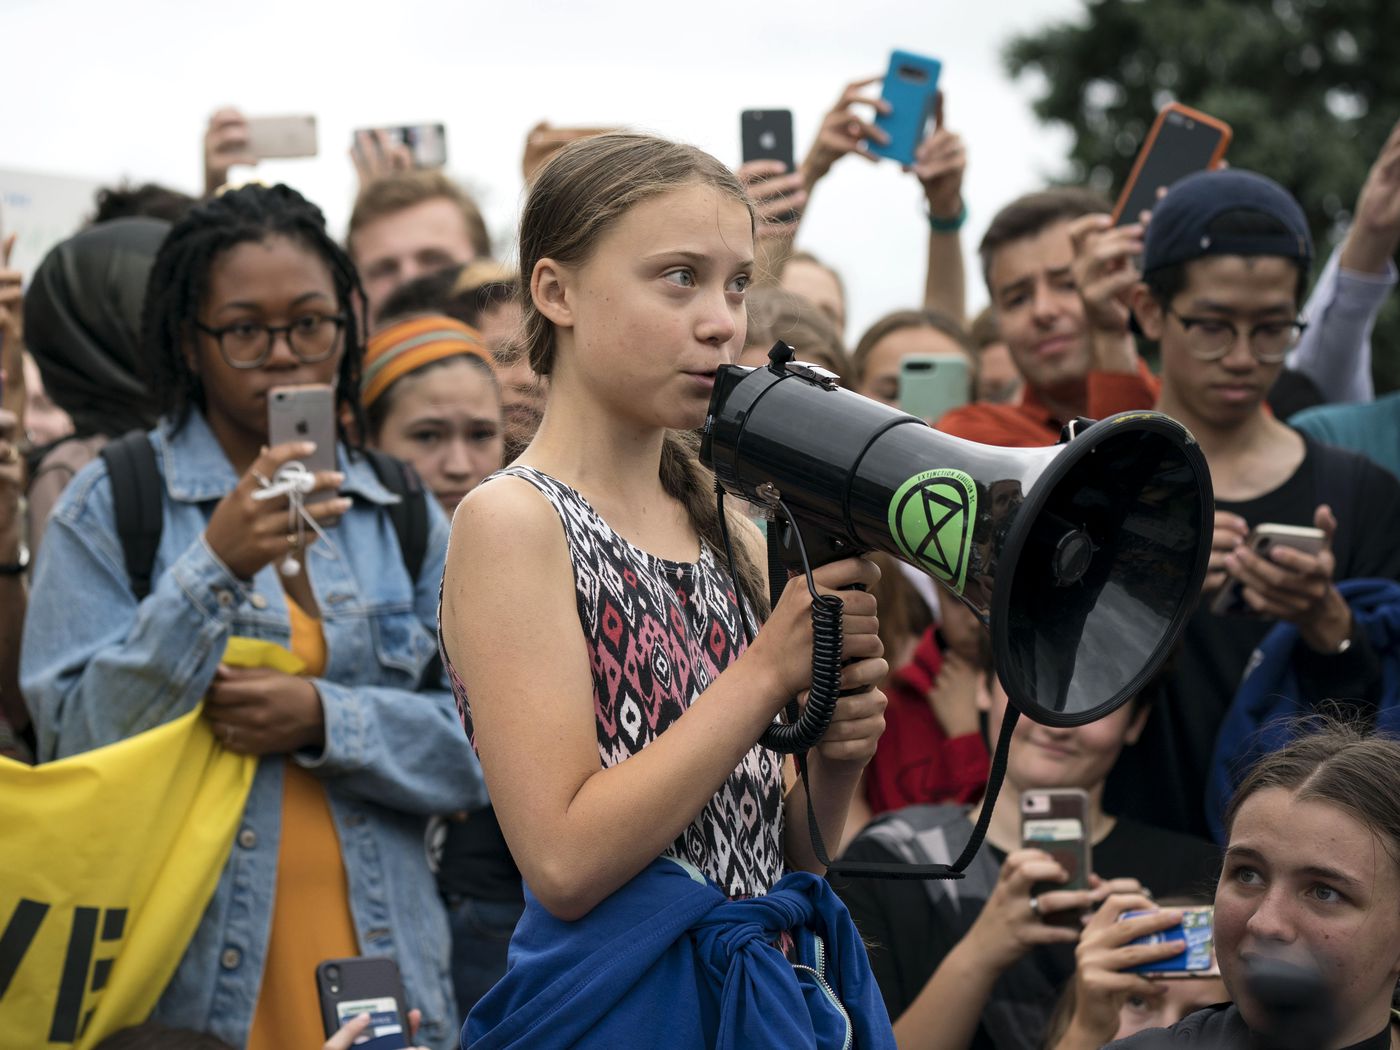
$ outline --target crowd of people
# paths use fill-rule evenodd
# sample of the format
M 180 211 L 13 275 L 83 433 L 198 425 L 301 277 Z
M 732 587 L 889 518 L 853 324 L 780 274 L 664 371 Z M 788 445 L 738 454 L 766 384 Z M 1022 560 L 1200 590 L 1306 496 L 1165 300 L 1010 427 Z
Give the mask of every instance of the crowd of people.
M 795 172 L 765 160 L 732 171 L 698 149 L 627 131 L 531 129 L 517 245 L 502 251 L 470 196 L 439 170 L 418 170 L 387 142 L 356 151 L 360 190 L 343 244 L 294 187 L 227 183 L 231 167 L 250 163 L 247 120 L 232 108 L 210 117 L 199 197 L 153 186 L 103 191 L 95 217 L 25 275 L 0 265 L 0 753 L 39 766 L 119 743 L 196 711 L 223 748 L 256 761 L 245 808 L 210 898 L 152 1014 L 102 1046 L 312 1048 L 327 1039 L 311 975 L 325 959 L 388 955 L 399 966 L 415 1039 L 425 1045 L 813 1045 L 842 1016 L 858 1047 L 1084 1049 L 1184 1036 L 1242 1048 L 1278 1023 L 1257 964 L 1275 960 L 1316 979 L 1331 1007 L 1317 1047 L 1389 1047 L 1400 956 L 1400 515 L 1400 400 L 1372 388 L 1374 320 L 1396 284 L 1400 226 L 1400 124 L 1372 163 L 1344 238 L 1323 262 L 1297 200 L 1265 173 L 1216 169 L 1165 187 L 1151 213 L 1114 225 L 1109 202 L 1085 188 L 1048 188 L 1009 202 L 986 223 L 978 253 L 990 306 L 971 317 L 963 261 L 967 145 L 937 118 L 908 170 L 928 204 L 924 298 L 851 333 L 840 261 L 807 251 L 801 223 L 831 168 L 885 135 L 872 118 L 884 106 L 861 81 L 844 89 Z M 1185 424 L 1204 453 L 1216 499 L 1206 584 L 1170 662 L 1128 705 L 1077 730 L 1019 722 L 996 807 L 982 814 L 994 740 L 1008 708 L 981 621 L 922 573 L 884 554 L 834 561 L 770 594 L 761 511 L 718 507 L 696 441 L 721 364 L 761 364 L 779 339 L 857 393 L 900 408 L 902 360 L 921 354 L 966 364 L 965 403 L 927 422 L 955 437 L 1010 448 L 1054 445 L 1069 421 L 1153 408 Z M 767 725 L 812 684 L 813 609 L 824 597 L 845 609 L 843 691 L 829 732 L 799 764 L 758 743 Z M 292 496 L 273 485 L 317 449 L 269 434 L 269 391 L 307 384 L 333 391 L 335 454 Z M 1041 789 L 1080 789 L 1092 868 L 1084 882 L 1021 834 L 1021 799 Z M 1152 980 L 1133 969 L 1180 952 L 1149 939 L 1213 902 L 1216 966 L 1200 978 Z M 986 844 L 958 882 L 824 877 L 823 842 L 853 861 L 948 864 L 986 817 Z M 248 668 L 228 658 L 231 638 L 273 642 L 293 664 Z M 1250 542 L 1263 524 L 1320 529 L 1311 549 Z M 793 964 L 785 980 L 832 995 L 788 995 L 745 938 Z M 350 1047 L 369 1023 L 358 1018 L 324 1045 Z M 740 968 L 760 1010 L 731 1003 Z

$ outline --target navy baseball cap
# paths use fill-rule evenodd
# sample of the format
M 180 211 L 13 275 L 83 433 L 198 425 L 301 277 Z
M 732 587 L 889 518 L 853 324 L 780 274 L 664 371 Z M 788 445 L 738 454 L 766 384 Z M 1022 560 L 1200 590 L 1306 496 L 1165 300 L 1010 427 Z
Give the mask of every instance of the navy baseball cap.
M 1146 235 L 1142 268 L 1145 273 L 1212 255 L 1271 256 L 1295 260 L 1304 271 L 1311 267 L 1313 247 L 1305 215 L 1297 201 L 1279 183 L 1259 174 L 1235 168 L 1191 174 L 1173 184 L 1164 198 L 1156 203 Z M 1211 232 L 1215 221 L 1223 215 L 1238 212 L 1252 213 L 1274 220 L 1258 232 L 1244 234 Z

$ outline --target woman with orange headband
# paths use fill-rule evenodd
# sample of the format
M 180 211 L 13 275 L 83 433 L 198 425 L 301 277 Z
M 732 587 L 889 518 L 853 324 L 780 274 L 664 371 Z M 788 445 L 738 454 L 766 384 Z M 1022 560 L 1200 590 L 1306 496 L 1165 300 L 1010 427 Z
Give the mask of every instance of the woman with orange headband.
M 503 465 L 503 406 L 485 342 L 474 328 L 440 313 L 414 313 L 382 326 L 370 340 L 364 361 L 361 398 L 368 432 L 366 444 L 411 463 L 450 517 L 465 494 Z M 448 819 L 442 829 L 437 877 L 438 889 L 447 908 L 452 938 L 451 976 L 462 1017 L 505 971 L 507 946 L 524 906 L 520 876 L 489 804 L 459 819 Z
M 390 323 L 371 337 L 364 362 L 361 400 L 365 410 L 368 444 L 412 464 L 449 516 L 468 492 L 503 464 L 503 425 L 500 395 L 484 342 L 472 328 L 443 314 L 421 314 Z

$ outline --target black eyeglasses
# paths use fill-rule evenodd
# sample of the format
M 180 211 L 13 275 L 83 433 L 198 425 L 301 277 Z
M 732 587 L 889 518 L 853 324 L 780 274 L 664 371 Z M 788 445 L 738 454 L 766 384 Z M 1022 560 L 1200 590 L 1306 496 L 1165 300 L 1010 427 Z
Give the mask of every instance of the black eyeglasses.
M 1237 343 L 1240 335 L 1239 327 L 1227 319 L 1183 316 L 1169 307 L 1165 311 L 1177 319 L 1185 331 L 1187 349 L 1198 361 L 1211 362 L 1224 358 Z M 1307 325 L 1296 320 L 1263 322 L 1250 327 L 1247 332 L 1249 349 L 1256 360 L 1262 364 L 1276 364 L 1282 362 L 1298 342 Z
M 275 338 L 284 334 L 295 357 L 303 363 L 315 363 L 326 360 L 337 351 L 340 341 L 340 334 L 347 321 L 345 315 L 305 315 L 286 325 L 276 326 L 240 321 L 220 327 L 212 327 L 196 321 L 196 328 L 215 339 L 225 362 L 235 369 L 252 369 L 260 367 L 270 355 Z

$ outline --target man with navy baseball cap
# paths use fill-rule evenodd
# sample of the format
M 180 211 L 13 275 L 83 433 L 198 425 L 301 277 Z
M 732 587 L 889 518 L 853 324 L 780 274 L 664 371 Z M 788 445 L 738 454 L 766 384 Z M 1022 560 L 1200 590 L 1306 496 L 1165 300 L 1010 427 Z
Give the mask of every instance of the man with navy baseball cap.
M 1378 666 L 1334 580 L 1362 577 L 1400 578 L 1400 482 L 1361 456 L 1315 442 L 1273 417 L 1264 400 L 1305 327 L 1298 315 L 1314 255 L 1305 215 L 1291 195 L 1271 179 L 1240 169 L 1194 174 L 1176 183 L 1154 209 L 1144 244 L 1143 279 L 1131 295 L 1134 314 L 1144 334 L 1161 345 L 1162 388 L 1157 408 L 1185 424 L 1198 440 L 1210 467 L 1217 502 L 1214 542 L 1202 601 L 1186 632 L 1165 705 L 1160 703 L 1137 749 L 1137 762 L 1119 763 L 1121 773 L 1109 788 L 1124 813 L 1181 830 L 1205 833 L 1204 788 L 1219 726 L 1255 648 L 1276 622 L 1289 621 L 1300 633 L 1294 659 L 1304 683 L 1315 682 L 1320 695 L 1298 701 L 1364 694 Z M 1245 542 L 1250 530 L 1263 523 L 1315 527 L 1325 536 L 1317 554 L 1275 545 L 1263 556 Z M 1223 588 L 1234 598 L 1229 613 L 1212 611 Z

